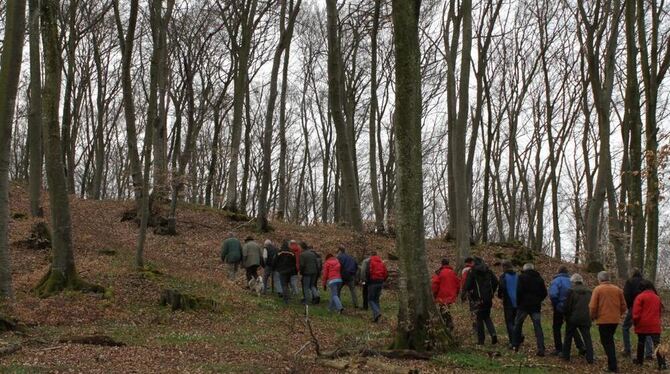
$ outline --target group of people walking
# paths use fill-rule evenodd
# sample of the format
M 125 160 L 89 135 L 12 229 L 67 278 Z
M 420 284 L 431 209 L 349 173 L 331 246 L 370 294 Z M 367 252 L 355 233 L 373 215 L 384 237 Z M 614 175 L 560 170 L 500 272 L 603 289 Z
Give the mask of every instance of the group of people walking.
M 592 321 L 598 326 L 600 341 L 607 357 L 606 372 L 618 372 L 618 368 L 614 338 L 615 332 L 624 315 L 623 326 L 624 356 L 631 357 L 630 330 L 632 326 L 639 339 L 634 364 L 642 365 L 645 358 L 651 358 L 654 351 L 653 347 L 660 345 L 662 304 L 652 282 L 642 278 L 641 271 L 634 269 L 623 290 L 611 282 L 609 274 L 604 271 L 597 274 L 599 284 L 592 292 L 584 283 L 583 277 L 579 274 L 569 274 L 566 266 L 561 266 L 547 288 L 544 280 L 532 263 L 525 263 L 520 273 L 516 272 L 511 262 L 505 260 L 502 264 L 503 272 L 498 278 L 481 258 L 467 258 L 459 277 L 447 259 L 443 259 L 441 268 L 437 270 L 431 281 L 434 299 L 451 325 L 449 306 L 457 302 L 458 294 L 463 301 L 468 300 L 478 344 L 485 344 L 486 332 L 490 335 L 492 344 L 498 344 L 497 332 L 491 318 L 491 311 L 495 295 L 502 300 L 505 325 L 509 339 L 509 348 L 517 351 L 524 341 L 523 324 L 528 316 L 532 321 L 537 347 L 537 356 L 545 356 L 544 335 L 541 322 L 541 309 L 544 300 L 549 297 L 553 312 L 552 328 L 554 344 L 553 354 L 569 361 L 571 357 L 571 350 L 573 339 L 579 353 L 590 364 L 594 362 L 593 346 L 590 331 Z M 658 369 L 666 369 L 666 361 L 660 351 L 656 350 Z M 562 335 L 563 325 L 566 332 Z
M 324 290 L 328 290 L 330 295 L 329 309 L 340 314 L 344 311 L 340 293 L 345 286 L 349 288 L 354 308 L 359 308 L 356 288 L 362 285 L 362 309 L 371 308 L 374 322 L 379 322 L 381 315 L 380 298 L 384 283 L 388 277 L 388 271 L 384 262 L 376 252 L 372 252 L 359 264 L 354 257 L 347 253 L 344 246 L 339 247 L 336 255 L 327 252 L 324 261 L 320 254 L 303 241 L 287 240 L 277 249 L 271 240 L 267 239 L 262 247 L 251 236 L 246 238 L 243 245 L 233 233 L 229 233 L 227 239 L 222 243 L 221 260 L 228 266 L 228 279 L 235 280 L 240 267 L 245 268 L 247 284 L 258 278 L 258 269 L 263 268 L 262 283 L 262 293 L 274 292 L 288 305 L 292 295 L 299 295 L 299 282 L 302 286 L 302 304 L 320 304 L 319 279 Z

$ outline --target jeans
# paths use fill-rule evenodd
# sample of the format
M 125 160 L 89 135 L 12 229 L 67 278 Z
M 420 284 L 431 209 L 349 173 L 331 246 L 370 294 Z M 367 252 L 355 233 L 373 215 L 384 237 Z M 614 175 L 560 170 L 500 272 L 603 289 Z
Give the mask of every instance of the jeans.
M 294 295 L 298 295 L 298 275 L 292 275 L 290 278 L 290 288 L 292 292 Z M 284 287 L 282 288 L 288 292 L 289 287 Z
M 372 311 L 373 319 L 377 319 L 381 314 L 380 302 L 380 298 L 383 287 L 383 282 L 376 283 L 368 283 L 368 304 Z
M 319 293 L 315 286 L 315 282 L 317 275 L 315 274 L 306 274 L 308 275 L 303 275 L 302 279 L 303 297 L 305 303 L 312 302 L 316 301 L 314 300 L 319 297 Z
M 247 284 L 252 278 L 256 278 L 257 276 L 257 270 L 259 267 L 259 265 L 253 265 L 246 268 L 245 267 L 246 272 L 246 276 Z
M 578 349 L 585 352 L 586 359 L 589 364 L 593 363 L 594 358 L 593 355 L 593 346 L 590 331 L 590 326 L 579 326 L 566 323 L 566 327 L 565 340 L 562 349 L 562 357 L 567 360 L 570 360 L 572 340 L 574 336 L 575 340 L 575 343 Z
M 519 347 L 521 343 L 521 338 L 523 330 L 523 324 L 526 318 L 526 317 L 530 316 L 532 321 L 535 334 L 538 353 L 545 353 L 544 337 L 541 322 L 541 313 L 537 312 L 529 313 L 523 310 L 517 310 L 517 314 L 515 320 L 514 342 L 513 345 L 515 347 Z
M 279 294 L 283 294 L 283 290 L 282 283 L 280 278 L 280 274 L 278 272 L 274 271 L 273 274 L 273 284 L 275 288 L 275 291 Z
M 478 344 L 484 344 L 485 338 L 485 326 L 492 338 L 496 336 L 496 332 L 495 327 L 492 321 L 490 316 L 491 312 L 491 308 L 478 310 L 475 314 L 476 318 L 476 326 L 477 338 Z
M 514 328 L 516 315 L 517 315 L 517 309 L 512 307 L 504 307 L 504 314 L 505 324 L 509 340 L 509 345 L 513 345 Z
M 289 302 L 290 296 L 288 291 L 289 287 L 289 284 L 292 276 L 289 274 L 279 274 L 281 287 L 284 292 L 281 293 L 284 301 L 286 304 Z
M 608 363 L 608 369 L 615 372 L 618 371 L 615 343 L 614 340 L 614 335 L 618 324 L 602 324 L 598 326 L 600 336 L 600 340 L 606 354 Z
M 637 363 L 642 365 L 644 357 L 646 351 L 647 343 L 651 340 L 654 346 L 658 347 L 660 343 L 660 334 L 638 334 L 637 345 Z M 659 369 L 665 369 L 666 365 L 665 357 L 657 350 L 656 354 L 658 366 Z
M 330 295 L 329 310 L 334 311 L 341 311 L 343 308 L 342 304 L 338 295 L 338 291 L 340 286 L 342 282 L 341 279 L 335 279 L 328 282 L 328 287 L 330 291 Z
M 354 277 L 344 278 L 343 276 L 342 282 L 339 287 L 340 287 L 338 291 L 338 295 L 341 299 L 341 291 L 342 289 L 345 285 L 349 288 L 351 295 L 354 308 L 358 308 L 357 298 L 356 291 L 356 284 L 355 279 Z
M 631 344 L 630 331 L 633 326 L 632 313 L 632 309 L 629 308 L 625 316 L 622 326 L 622 335 L 624 347 L 624 354 L 631 354 Z M 653 345 L 652 338 L 648 337 L 646 342 L 645 349 L 645 357 L 652 357 L 653 353 Z
M 239 266 L 239 263 L 227 263 L 228 272 L 228 276 L 229 280 L 234 280 L 236 277 Z

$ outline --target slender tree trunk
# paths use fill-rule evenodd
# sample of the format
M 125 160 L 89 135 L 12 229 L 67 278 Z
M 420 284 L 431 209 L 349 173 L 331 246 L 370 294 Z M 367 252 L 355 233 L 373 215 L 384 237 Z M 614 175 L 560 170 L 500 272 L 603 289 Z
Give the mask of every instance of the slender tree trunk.
M 133 191 L 136 203 L 138 206 L 140 201 L 142 188 L 142 172 L 138 149 L 135 107 L 133 93 L 133 85 L 131 76 L 132 58 L 138 13 L 138 0 L 130 0 L 130 12 L 127 31 L 125 38 L 122 26 L 119 9 L 119 0 L 114 0 L 114 10 L 117 29 L 122 58 L 121 85 L 122 83 L 124 115 L 126 127 L 126 140 L 128 147 L 128 157 L 133 186 Z
M 30 109 L 28 121 L 28 145 L 30 161 L 29 182 L 30 205 L 31 215 L 34 217 L 43 217 L 43 211 L 41 204 L 42 174 L 43 165 L 42 128 L 42 97 L 40 39 L 39 26 L 40 19 L 39 14 L 39 0 L 29 0 L 29 37 L 30 59 Z
M 13 298 L 9 243 L 9 170 L 12 132 L 15 104 L 20 75 L 22 54 L 24 42 L 25 21 L 25 0 L 8 1 L 6 12 L 3 47 L 0 59 L 0 298 Z
M 371 36 L 371 63 L 370 72 L 371 76 L 370 80 L 370 109 L 369 132 L 369 156 L 370 178 L 371 192 L 375 217 L 375 227 L 377 232 L 384 232 L 384 218 L 383 211 L 381 206 L 377 178 L 378 180 L 376 155 L 377 151 L 376 146 L 376 130 L 378 108 L 377 91 L 378 82 L 377 81 L 377 55 L 378 49 L 377 44 L 381 3 L 381 0 L 374 0 L 374 5 Z
M 280 151 L 279 158 L 278 185 L 278 198 L 276 216 L 278 220 L 283 220 L 288 206 L 287 194 L 288 189 L 286 177 L 286 162 L 287 152 L 286 129 L 286 106 L 288 86 L 288 74 L 291 40 L 288 40 L 284 55 L 284 59 L 282 75 L 282 90 L 280 96 L 279 132 Z
M 393 346 L 399 349 L 412 349 L 420 351 L 435 350 L 444 350 L 455 343 L 444 324 L 432 299 L 430 288 L 430 279 L 427 268 L 425 245 L 422 157 L 421 142 L 421 121 L 422 111 L 420 49 L 418 29 L 420 5 L 420 0 L 392 0 L 393 16 L 396 76 L 396 102 L 395 123 L 397 158 L 397 205 L 396 246 L 400 259 L 400 305 L 397 325 Z
M 341 172 L 341 184 L 343 196 L 348 210 L 349 222 L 355 231 L 362 232 L 363 227 L 358 190 L 356 183 L 356 176 L 354 170 L 354 161 L 352 157 L 353 139 L 350 138 L 343 112 L 344 107 L 340 89 L 342 80 L 341 55 L 340 40 L 338 28 L 337 0 L 327 0 L 328 48 L 328 79 L 330 108 L 337 135 L 336 148 L 339 155 L 338 162 Z

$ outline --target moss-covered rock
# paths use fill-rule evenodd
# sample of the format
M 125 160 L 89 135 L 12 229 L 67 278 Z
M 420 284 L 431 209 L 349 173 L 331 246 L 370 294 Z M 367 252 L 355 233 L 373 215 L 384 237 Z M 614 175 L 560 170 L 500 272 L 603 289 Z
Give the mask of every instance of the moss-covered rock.
M 174 289 L 164 289 L 160 298 L 160 306 L 170 306 L 173 311 L 178 310 L 186 311 L 191 310 L 202 309 L 214 311 L 220 310 L 220 304 L 212 299 L 186 294 Z

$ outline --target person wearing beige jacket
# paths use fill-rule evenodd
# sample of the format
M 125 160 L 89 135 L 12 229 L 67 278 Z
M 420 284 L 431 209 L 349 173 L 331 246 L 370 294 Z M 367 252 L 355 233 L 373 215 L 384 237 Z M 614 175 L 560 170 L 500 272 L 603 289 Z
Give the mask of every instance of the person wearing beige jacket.
M 607 356 L 608 364 L 605 372 L 618 372 L 614 336 L 616 329 L 627 309 L 625 300 L 623 290 L 610 282 L 609 272 L 601 271 L 597 276 L 599 284 L 593 291 L 589 305 L 589 309 L 591 318 L 598 326 L 601 344 Z

